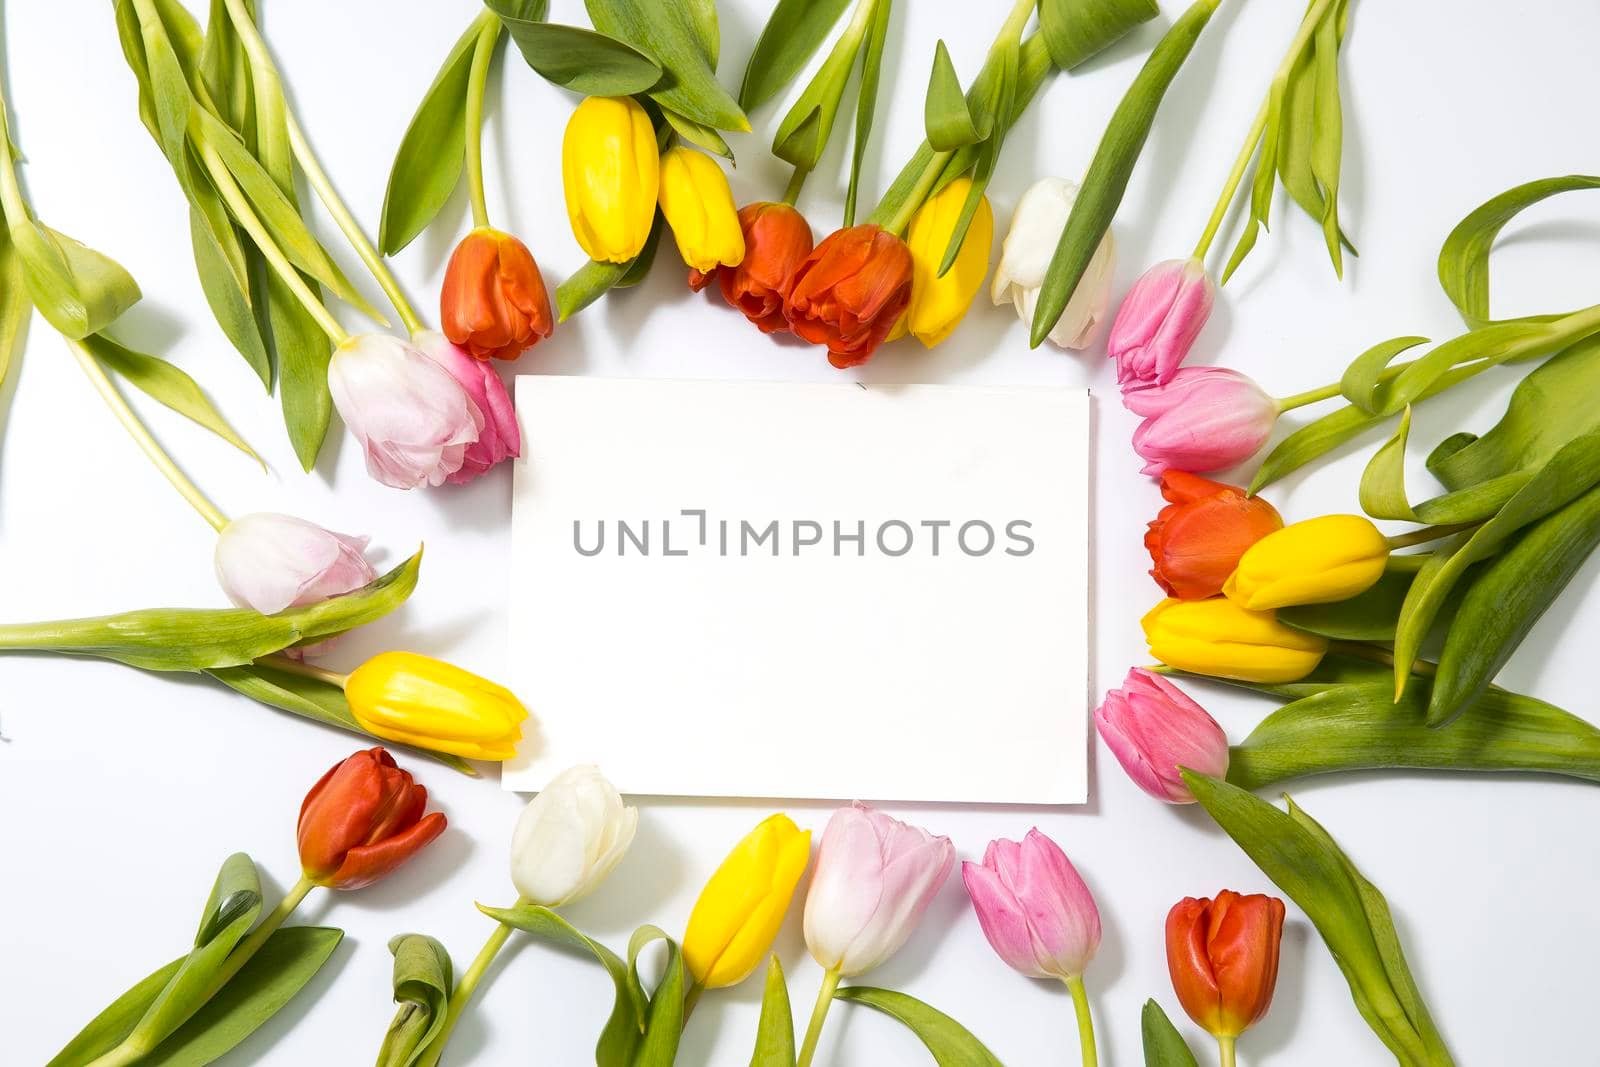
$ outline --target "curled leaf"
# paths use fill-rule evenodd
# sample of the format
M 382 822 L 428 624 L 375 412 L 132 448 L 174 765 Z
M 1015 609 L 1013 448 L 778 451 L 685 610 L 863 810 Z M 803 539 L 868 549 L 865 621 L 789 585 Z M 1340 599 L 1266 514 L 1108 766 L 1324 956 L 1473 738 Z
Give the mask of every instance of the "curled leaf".
M 386 1033 L 377 1058 L 377 1067 L 415 1067 L 424 1056 L 430 1044 L 444 1028 L 448 1004 L 454 986 L 452 960 L 444 946 L 434 938 L 419 934 L 403 934 L 390 940 L 389 948 L 394 957 L 393 974 L 394 1000 L 399 1007 Z
M 925 101 L 925 127 L 928 143 L 937 151 L 949 151 L 965 145 L 978 143 L 989 136 L 994 124 L 993 112 L 982 108 L 974 110 L 965 95 L 943 39 L 937 43 Z

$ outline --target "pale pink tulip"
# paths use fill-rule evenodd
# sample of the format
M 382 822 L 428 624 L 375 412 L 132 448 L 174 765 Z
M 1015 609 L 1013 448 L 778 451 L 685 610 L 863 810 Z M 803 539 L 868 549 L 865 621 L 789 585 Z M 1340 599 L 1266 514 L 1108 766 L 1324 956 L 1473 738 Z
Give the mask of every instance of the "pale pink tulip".
M 1137 786 L 1158 799 L 1177 804 L 1193 803 L 1195 799 L 1178 773 L 1181 767 L 1214 777 L 1225 777 L 1230 760 L 1227 734 L 1207 712 L 1166 679 L 1142 668 L 1131 669 L 1122 689 L 1108 692 L 1095 717 L 1100 736 Z
M 1145 419 L 1133 435 L 1133 448 L 1146 462 L 1143 473 L 1157 477 L 1170 468 L 1194 474 L 1229 468 L 1253 456 L 1269 438 L 1279 413 L 1279 403 L 1246 375 L 1223 368 L 1183 368 L 1166 384 L 1126 390 L 1123 394 L 1124 407 Z
M 1214 304 L 1216 287 L 1198 259 L 1164 261 L 1154 266 L 1138 279 L 1122 302 L 1108 336 L 1107 354 L 1116 361 L 1118 382 L 1126 388 L 1171 382 L 1206 322 Z
M 412 343 L 448 371 L 474 402 L 485 419 L 477 441 L 466 449 L 462 467 L 446 479 L 452 484 L 465 484 L 482 475 L 501 461 L 520 456 L 521 438 L 513 403 L 492 361 L 475 358 L 467 351 L 451 342 L 439 331 L 425 330 L 413 334 Z
M 859 975 L 879 965 L 902 946 L 953 869 L 955 851 L 949 839 L 892 818 L 865 805 L 856 803 L 835 811 L 824 833 L 804 912 L 804 933 L 809 950 L 820 967 L 844 977 Z
M 1080 977 L 1097 952 L 1101 936 L 1100 916 L 1092 895 L 1060 847 L 1035 827 L 1019 842 L 1000 839 L 990 842 L 982 864 L 964 862 L 962 877 L 986 938 L 1002 960 L 1016 970 L 1031 977 L 1065 980 Z
M 213 560 L 219 582 L 233 604 L 269 614 L 325 600 L 357 589 L 376 579 L 376 573 L 363 554 L 369 538 L 338 534 L 304 520 L 284 514 L 256 513 L 236 518 L 220 531 Z
M 473 399 L 446 369 L 408 342 L 387 335 L 371 334 L 350 337 L 335 350 L 328 370 L 330 392 L 341 417 L 363 446 L 368 473 L 380 483 L 407 490 L 423 485 L 439 486 L 464 466 L 467 449 L 476 443 L 486 420 Z

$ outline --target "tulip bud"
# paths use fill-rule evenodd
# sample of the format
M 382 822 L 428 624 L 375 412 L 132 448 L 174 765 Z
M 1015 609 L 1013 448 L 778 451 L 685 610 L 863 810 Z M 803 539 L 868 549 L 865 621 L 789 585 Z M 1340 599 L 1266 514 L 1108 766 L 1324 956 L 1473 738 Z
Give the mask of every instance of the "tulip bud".
M 596 888 L 621 861 L 636 833 L 637 809 L 626 806 L 612 784 L 592 765 L 578 765 L 560 773 L 526 805 L 515 827 L 511 849 L 511 879 L 522 896 L 536 905 L 555 907 L 576 901 Z
M 527 247 L 514 236 L 483 226 L 470 232 L 457 246 L 449 260 L 441 289 L 440 308 L 444 335 L 479 359 L 495 358 L 512 360 L 552 332 L 553 322 L 547 291 L 537 264 Z
M 727 178 L 714 160 L 707 154 L 677 145 L 661 155 L 658 200 L 662 213 L 673 232 L 681 257 L 695 272 L 708 273 L 722 266 L 736 266 L 746 255 L 745 241 Z
M 1163 663 L 1182 671 L 1270 685 L 1296 681 L 1314 671 L 1327 651 L 1328 639 L 1280 624 L 1271 612 L 1250 611 L 1223 596 L 1200 601 L 1163 600 L 1140 620 L 1151 653 Z
M 329 770 L 310 790 L 303 801 L 297 825 L 298 849 L 305 877 L 316 884 L 339 890 L 362 888 L 386 876 L 439 835 L 446 827 L 446 817 L 438 812 L 424 815 L 428 793 L 380 746 L 355 753 Z
M 510 691 L 469 672 L 433 658 L 407 652 L 384 652 L 368 660 L 347 677 L 344 690 L 353 715 L 362 728 L 383 739 L 469 758 L 499 761 L 511 758 L 521 737 L 520 723 L 528 716 L 525 708 Z
M 1169 969 L 1175 992 L 1189 1018 L 1215 1037 L 1232 1040 L 1259 1021 L 1269 1009 L 1276 982 L 1285 906 L 1281 900 L 1261 894 L 1242 895 L 1224 889 L 1214 900 L 1187 898 L 1173 907 L 1166 921 L 1166 940 Z
M 1124 386 L 1163 385 L 1172 381 L 1210 315 L 1217 289 L 1198 258 L 1160 262 L 1141 276 L 1121 303 L 1108 338 L 1107 353 L 1117 364 L 1117 381 Z
M 1245 608 L 1261 611 L 1296 605 L 1331 603 L 1346 600 L 1370 589 L 1383 575 L 1390 552 L 1390 543 L 1372 522 L 1361 516 L 1344 514 L 1324 516 L 1294 523 L 1261 539 L 1245 552 L 1223 589 L 1228 598 Z
M 1279 413 L 1278 403 L 1247 376 L 1228 369 L 1207 367 L 1180 369 L 1168 383 L 1129 389 L 1123 392 L 1123 405 L 1144 419 L 1133 435 L 1133 448 L 1147 462 L 1141 473 L 1158 476 L 1170 468 L 1194 473 L 1228 468 L 1249 458 L 1257 452 L 1271 434 Z
M 949 874 L 955 859 L 951 841 L 895 819 L 858 802 L 835 811 L 825 831 L 804 910 L 804 935 L 812 956 L 826 971 L 848 978 L 874 969 L 903 945 Z
M 1170 502 L 1149 525 L 1144 541 L 1153 562 L 1150 574 L 1169 596 L 1187 600 L 1204 599 L 1219 594 L 1247 548 L 1284 525 L 1277 511 L 1264 498 L 1248 496 L 1242 489 L 1176 470 L 1168 470 L 1161 475 L 1161 493 Z
M 644 247 L 653 222 L 658 198 L 660 163 L 655 130 L 642 106 L 630 97 L 588 97 L 576 108 L 566 127 L 562 148 L 562 176 L 567 212 L 573 233 L 585 253 L 596 262 L 625 263 L 635 258 Z
M 1095 715 L 1099 735 L 1137 786 L 1158 799 L 1175 804 L 1193 803 L 1195 799 L 1181 778 L 1179 767 L 1219 778 L 1225 777 L 1230 759 L 1227 734 L 1206 711 L 1165 678 L 1138 667 L 1130 671 L 1121 690 L 1110 690 Z
M 938 272 L 974 181 L 962 175 L 928 198 L 913 217 L 905 240 L 914 265 L 908 314 L 908 331 L 930 349 L 946 339 L 964 317 L 987 273 L 994 226 L 992 209 L 987 198 L 982 196 L 955 260 L 942 278 Z
M 811 228 L 799 211 L 785 203 L 757 202 L 740 209 L 738 216 L 746 252 L 737 266 L 717 268 L 712 274 L 690 269 L 689 285 L 698 292 L 715 276 L 725 300 L 740 311 L 764 333 L 788 332 L 789 326 L 783 312 L 784 300 L 797 270 L 813 249 Z
M 696 984 L 706 989 L 736 985 L 750 975 L 767 957 L 810 856 L 810 831 L 801 831 L 787 815 L 775 814 L 764 820 L 735 847 L 705 885 L 691 913 L 682 943 L 683 958 Z
M 909 306 L 913 268 L 911 255 L 903 240 L 873 224 L 862 224 L 834 232 L 816 246 L 797 270 L 785 302 L 785 315 L 793 333 L 814 344 L 826 344 L 831 365 L 841 369 L 867 362 Z
M 1016 970 L 1031 977 L 1066 980 L 1081 977 L 1097 951 L 1101 936 L 1101 919 L 1092 895 L 1060 847 L 1035 828 L 1020 842 L 996 840 L 989 843 L 982 864 L 963 862 L 962 877 L 986 938 L 1003 961 Z
M 465 391 L 485 419 L 477 441 L 464 450 L 461 468 L 446 478 L 452 484 L 465 484 L 484 474 L 502 460 L 520 456 L 521 438 L 513 403 L 499 374 L 489 362 L 474 357 L 436 331 L 423 330 L 416 333 L 412 339 L 414 345 L 446 370 Z
M 213 559 L 218 579 L 232 603 L 268 615 L 349 593 L 376 579 L 376 572 L 363 554 L 369 539 L 336 533 L 296 517 L 273 513 L 254 513 L 234 519 L 220 531 Z
M 424 485 L 439 486 L 464 466 L 466 450 L 478 440 L 485 419 L 473 400 L 446 370 L 413 345 L 390 336 L 369 334 L 351 337 L 335 350 L 328 369 L 330 396 L 349 429 L 363 445 L 368 473 L 380 483 L 405 490 Z
M 1032 184 L 1017 203 L 991 286 L 991 299 L 995 305 L 1011 303 L 1024 323 L 1032 324 L 1039 293 L 1078 192 L 1078 184 L 1061 178 L 1045 177 Z M 1047 340 L 1066 349 L 1084 349 L 1093 344 L 1106 321 L 1115 259 L 1113 237 L 1108 229 L 1059 319 L 1049 332 Z

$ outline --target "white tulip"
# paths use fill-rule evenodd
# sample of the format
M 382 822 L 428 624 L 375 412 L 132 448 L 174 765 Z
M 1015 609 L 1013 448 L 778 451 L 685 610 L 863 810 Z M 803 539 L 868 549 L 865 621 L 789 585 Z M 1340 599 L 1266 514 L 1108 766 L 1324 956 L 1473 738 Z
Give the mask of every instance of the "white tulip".
M 511 854 L 511 879 L 522 896 L 533 903 L 551 908 L 572 902 L 591 892 L 619 863 L 635 835 L 638 811 L 625 805 L 616 790 L 594 765 L 580 765 L 567 769 L 551 781 L 525 808 L 514 830 Z
M 1029 187 L 1017 204 L 992 283 L 991 296 L 994 305 L 1013 304 L 1024 323 L 1032 323 L 1040 289 L 1079 190 L 1077 184 L 1061 178 L 1044 177 Z M 1095 342 L 1107 317 L 1114 262 L 1114 241 L 1108 230 L 1061 316 L 1048 335 L 1050 342 L 1067 349 L 1085 349 Z

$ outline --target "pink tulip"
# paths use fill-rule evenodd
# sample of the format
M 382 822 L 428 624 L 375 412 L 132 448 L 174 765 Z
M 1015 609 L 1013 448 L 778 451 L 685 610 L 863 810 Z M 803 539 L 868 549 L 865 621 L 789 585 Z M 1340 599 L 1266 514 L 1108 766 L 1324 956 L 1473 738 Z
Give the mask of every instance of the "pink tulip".
M 520 455 L 521 437 L 512 401 L 503 382 L 491 361 L 477 359 L 464 349 L 452 343 L 439 331 L 423 330 L 413 335 L 412 343 L 449 372 L 467 393 L 485 419 L 477 441 L 466 449 L 462 467 L 446 479 L 452 484 L 465 484 L 484 474 L 501 461 Z
M 333 401 L 347 426 L 363 445 L 369 474 L 383 484 L 402 489 L 440 485 L 464 467 L 467 450 L 477 442 L 486 420 L 475 402 L 449 372 L 411 343 L 386 335 L 370 334 L 352 337 L 337 347 L 329 367 L 329 386 Z
M 1280 410 L 1278 402 L 1247 376 L 1225 368 L 1181 368 L 1169 383 L 1126 390 L 1123 394 L 1124 407 L 1145 419 L 1132 436 L 1133 449 L 1147 461 L 1142 473 L 1156 477 L 1170 469 L 1196 474 L 1231 467 L 1253 456 L 1270 436 Z
M 375 571 L 363 554 L 369 538 L 339 534 L 293 516 L 271 513 L 255 513 L 234 519 L 220 531 L 213 559 L 218 579 L 232 603 L 265 614 L 275 614 L 288 608 L 314 603 L 358 589 L 377 578 Z
M 1120 306 L 1108 337 L 1107 354 L 1117 362 L 1117 381 L 1126 388 L 1171 382 L 1210 315 L 1217 289 L 1198 259 L 1164 261 L 1149 269 L 1133 286 Z
M 1069 980 L 1081 976 L 1097 951 L 1101 936 L 1100 917 L 1092 895 L 1060 847 L 1035 827 L 1020 842 L 998 839 L 988 845 L 982 864 L 964 862 L 962 877 L 987 940 L 1005 963 L 1029 977 Z
M 837 976 L 852 977 L 875 968 L 903 945 L 952 870 L 955 854 L 950 840 L 892 818 L 865 805 L 856 803 L 835 811 L 824 833 L 804 912 L 804 935 L 811 954 L 821 967 Z
M 1206 711 L 1166 679 L 1142 668 L 1131 669 L 1122 689 L 1108 692 L 1095 717 L 1100 736 L 1137 786 L 1158 799 L 1175 804 L 1193 803 L 1195 799 L 1178 773 L 1181 767 L 1215 777 L 1225 777 L 1229 763 L 1228 739 L 1222 728 Z

